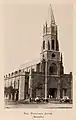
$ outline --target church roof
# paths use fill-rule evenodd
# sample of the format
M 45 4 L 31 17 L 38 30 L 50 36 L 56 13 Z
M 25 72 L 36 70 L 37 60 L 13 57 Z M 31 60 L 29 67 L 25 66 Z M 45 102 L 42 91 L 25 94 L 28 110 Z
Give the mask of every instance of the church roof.
M 33 66 L 39 63 L 40 63 L 40 59 L 38 58 L 27 62 L 25 62 L 18 68 L 21 69 L 28 68 Z

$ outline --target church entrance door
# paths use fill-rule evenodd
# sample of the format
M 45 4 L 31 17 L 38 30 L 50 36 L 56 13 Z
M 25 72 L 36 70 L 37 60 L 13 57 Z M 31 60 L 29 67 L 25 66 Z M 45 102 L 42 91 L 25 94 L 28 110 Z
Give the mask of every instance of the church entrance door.
M 49 95 L 53 97 L 51 98 L 56 98 L 57 96 L 57 89 L 55 88 L 49 88 Z

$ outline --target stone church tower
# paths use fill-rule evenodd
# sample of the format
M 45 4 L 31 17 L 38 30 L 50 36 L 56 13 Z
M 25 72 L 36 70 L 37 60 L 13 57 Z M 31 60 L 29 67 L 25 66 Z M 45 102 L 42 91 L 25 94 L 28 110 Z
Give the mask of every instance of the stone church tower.
M 57 98 L 55 97 L 59 98 L 64 96 L 65 95 L 69 96 L 71 98 L 72 93 L 71 92 L 72 86 L 71 82 L 72 84 L 72 75 L 70 71 L 70 74 L 64 74 L 64 69 L 62 57 L 62 52 L 61 54 L 59 50 L 58 35 L 57 26 L 55 20 L 53 12 L 51 5 L 50 6 L 50 15 L 49 24 L 48 21 L 44 24 L 46 25 L 43 25 L 43 40 L 41 52 L 41 60 L 44 61 L 44 65 L 43 69 L 44 67 L 45 79 L 45 98 L 46 100 L 48 96 L 51 95 L 54 97 L 52 98 Z
M 56 25 L 54 16 L 51 5 L 50 6 L 50 22 L 48 25 L 47 21 L 43 27 L 43 42 L 42 46 L 41 59 L 44 59 L 45 61 L 45 98 L 47 98 L 47 93 L 48 81 L 49 77 L 53 76 L 54 77 L 60 77 L 60 75 L 64 73 L 62 62 L 62 53 L 60 58 L 59 46 L 57 34 L 57 25 Z M 59 82 L 59 78 L 58 81 L 56 82 Z M 52 87 L 54 87 L 53 85 Z

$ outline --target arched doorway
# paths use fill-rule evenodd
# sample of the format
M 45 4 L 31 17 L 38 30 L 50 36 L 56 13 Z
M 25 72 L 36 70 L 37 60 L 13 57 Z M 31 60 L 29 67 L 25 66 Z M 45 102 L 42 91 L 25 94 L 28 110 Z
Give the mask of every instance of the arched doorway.
M 57 96 L 57 88 L 49 88 L 49 95 L 53 97 L 51 98 L 56 98 Z

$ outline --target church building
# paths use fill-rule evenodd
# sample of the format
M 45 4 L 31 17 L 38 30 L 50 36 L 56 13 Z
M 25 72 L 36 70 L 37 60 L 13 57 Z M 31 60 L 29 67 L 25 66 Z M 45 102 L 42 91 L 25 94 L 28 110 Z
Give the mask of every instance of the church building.
M 33 64 L 26 66 L 25 65 L 21 66 L 18 70 L 11 73 L 5 75 L 4 78 L 4 96 L 11 100 L 23 100 L 29 98 L 35 98 L 38 96 L 42 97 L 46 99 L 50 96 L 55 99 L 59 99 L 63 97 L 64 96 L 68 96 L 71 100 L 72 98 L 72 72 L 68 73 L 70 74 L 65 74 L 64 71 L 63 61 L 62 52 L 61 54 L 59 50 L 58 33 L 57 27 L 54 16 L 51 5 L 50 7 L 50 23 L 46 22 L 43 26 L 43 38 L 40 55 L 40 60 L 36 62 Z

